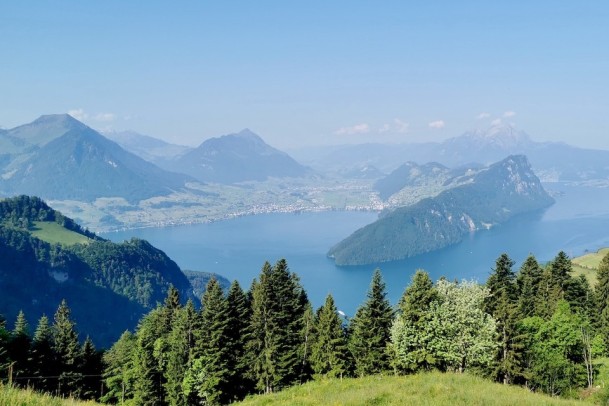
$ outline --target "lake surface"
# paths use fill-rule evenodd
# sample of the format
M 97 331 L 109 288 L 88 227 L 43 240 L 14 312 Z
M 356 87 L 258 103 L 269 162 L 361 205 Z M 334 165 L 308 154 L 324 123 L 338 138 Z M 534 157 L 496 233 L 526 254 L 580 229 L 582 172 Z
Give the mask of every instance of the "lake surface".
M 609 188 L 575 187 L 559 184 L 548 184 L 545 189 L 559 194 L 554 205 L 545 211 L 521 216 L 503 225 L 467 236 L 463 242 L 447 248 L 401 261 L 356 267 L 338 267 L 325 255 L 329 248 L 357 229 L 375 220 L 378 214 L 367 212 L 333 212 L 288 214 L 282 213 L 251 216 L 213 223 L 163 228 L 151 228 L 109 233 L 102 236 L 117 242 L 134 237 L 145 239 L 164 251 L 183 269 L 199 270 L 219 273 L 230 280 L 237 279 L 246 290 L 259 273 L 264 261 L 274 262 L 285 257 L 291 270 L 297 273 L 315 307 L 320 306 L 328 293 L 332 293 L 339 308 L 349 315 L 353 315 L 357 307 L 364 301 L 373 270 L 379 266 L 387 286 L 388 296 L 393 305 L 397 302 L 415 270 L 420 268 L 428 271 L 434 280 L 442 276 L 452 279 L 474 279 L 484 283 L 500 253 L 507 252 L 519 265 L 532 252 L 540 262 L 551 260 L 561 249 L 573 257 L 609 245 Z

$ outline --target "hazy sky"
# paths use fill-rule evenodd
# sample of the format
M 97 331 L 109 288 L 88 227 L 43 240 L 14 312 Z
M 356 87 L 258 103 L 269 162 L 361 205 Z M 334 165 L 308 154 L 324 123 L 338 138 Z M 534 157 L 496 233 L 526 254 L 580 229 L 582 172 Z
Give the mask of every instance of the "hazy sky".
M 445 139 L 476 127 L 484 128 L 493 121 L 512 122 L 538 140 L 559 140 L 582 146 L 609 149 L 609 3 L 605 1 L 336 1 L 82 1 L 0 1 L 0 127 L 9 128 L 31 121 L 43 114 L 69 112 L 95 129 L 129 129 L 177 143 L 197 145 L 206 138 L 250 128 L 276 147 L 371 141 L 403 142 Z

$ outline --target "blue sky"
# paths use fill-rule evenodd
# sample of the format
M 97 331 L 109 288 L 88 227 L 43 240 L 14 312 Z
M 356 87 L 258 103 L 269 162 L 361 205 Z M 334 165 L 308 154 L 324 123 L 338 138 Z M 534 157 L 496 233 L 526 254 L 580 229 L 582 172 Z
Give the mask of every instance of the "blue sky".
M 6 1 L 0 3 L 0 127 L 9 128 L 28 122 L 43 114 L 70 112 L 95 129 L 129 129 L 177 143 L 197 145 L 205 139 L 249 127 L 276 147 L 364 142 L 408 142 L 445 139 L 499 120 L 527 131 L 534 139 L 562 141 L 581 146 L 609 149 L 609 1 L 305 1 L 177 1 L 40 1 Z

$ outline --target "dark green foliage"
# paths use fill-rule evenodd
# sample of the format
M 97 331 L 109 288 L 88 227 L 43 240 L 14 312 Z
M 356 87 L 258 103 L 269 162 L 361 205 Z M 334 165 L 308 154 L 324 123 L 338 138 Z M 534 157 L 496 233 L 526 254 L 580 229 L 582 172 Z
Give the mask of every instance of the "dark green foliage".
M 126 329 L 135 327 L 137 320 L 147 311 L 163 299 L 170 285 L 175 286 L 184 297 L 192 296 L 189 282 L 174 262 L 162 252 L 144 241 L 136 240 L 118 244 L 103 240 L 81 229 L 74 222 L 48 207 L 45 203 L 35 197 L 22 196 L 0 201 L 0 292 L 0 307 L 10 320 L 15 320 L 20 309 L 34 321 L 44 314 L 53 314 L 62 299 L 78 304 L 72 313 L 80 328 L 99 345 L 108 346 Z M 69 246 L 53 245 L 34 237 L 23 223 L 32 223 L 39 220 L 55 221 L 73 230 L 94 239 L 90 244 Z
M 431 302 L 437 299 L 437 291 L 433 288 L 433 283 L 428 274 L 422 270 L 417 270 L 413 276 L 410 284 L 405 290 L 399 302 L 398 306 L 401 316 L 404 320 L 408 320 L 416 324 L 423 319 L 425 314 L 428 312 Z
M 386 297 L 385 284 L 382 280 L 380 269 L 375 269 L 365 303 L 359 307 L 350 325 L 350 332 L 349 347 L 353 356 L 355 365 L 355 371 L 358 376 L 363 376 L 382 372 L 389 369 L 389 358 L 386 348 L 389 338 L 394 313 Z
M 523 328 L 528 338 L 528 357 L 530 358 L 528 368 L 529 385 L 552 395 L 562 394 L 573 388 L 583 385 L 586 380 L 586 372 L 583 357 L 583 346 L 580 328 L 583 322 L 579 316 L 571 312 L 569 304 L 562 300 L 557 303 L 556 310 L 550 319 L 546 321 L 538 317 L 528 318 L 522 321 Z
M 183 384 L 184 376 L 188 370 L 189 360 L 191 358 L 195 345 L 195 337 L 197 330 L 201 328 L 200 317 L 196 311 L 193 302 L 189 300 L 185 306 L 176 310 L 171 325 L 171 331 L 167 339 L 167 346 L 164 371 L 165 381 L 165 385 L 168 403 L 172 405 L 180 405 L 189 404 L 188 398 L 184 392 Z
M 40 378 L 32 381 L 33 387 L 38 390 L 48 392 L 55 389 L 55 381 L 48 378 L 55 375 L 56 370 L 55 359 L 55 355 L 53 349 L 53 331 L 48 318 L 43 315 L 38 322 L 32 341 L 31 352 L 31 369 L 32 375 Z
M 6 322 L 2 315 L 0 315 L 0 382 L 4 382 L 9 379 L 7 374 L 10 361 L 8 350 L 9 334 L 5 327 Z
M 315 321 L 315 340 L 312 346 L 311 360 L 314 372 L 319 375 L 326 377 L 342 377 L 347 374 L 349 367 L 349 351 L 347 345 L 347 338 L 340 318 L 332 296 L 328 295 L 323 306 L 319 308 Z
M 515 378 L 521 375 L 521 368 L 520 363 L 522 356 L 522 350 L 516 326 L 520 316 L 517 312 L 518 292 L 516 281 L 516 275 L 512 269 L 514 263 L 505 252 L 496 261 L 495 267 L 486 284 L 489 289 L 489 295 L 485 301 L 485 311 L 495 318 L 499 344 L 495 360 L 492 376 L 497 380 L 506 384 L 512 383 Z
M 186 277 L 175 263 L 167 255 L 144 240 L 134 238 L 121 244 L 117 244 L 107 241 L 100 241 L 74 247 L 74 251 L 91 269 L 88 279 L 95 284 L 108 287 L 117 293 L 123 295 L 149 309 L 163 300 L 171 284 L 185 297 L 191 297 L 190 290 L 190 285 Z
M 137 330 L 136 341 L 132 356 L 133 362 L 133 401 L 139 405 L 156 405 L 166 401 L 166 394 L 162 366 L 159 362 L 159 358 L 164 356 L 164 346 L 166 338 L 169 332 L 167 329 L 167 313 L 162 307 L 158 307 L 150 312 L 141 320 Z
M 0 200 L 0 222 L 18 228 L 26 230 L 32 227 L 34 221 L 40 221 L 55 222 L 67 229 L 83 235 L 91 239 L 98 240 L 103 240 L 87 229 L 84 229 L 73 220 L 64 216 L 51 208 L 39 197 L 22 195 L 13 198 Z
M 103 355 L 103 361 L 105 366 L 103 375 L 105 384 L 106 392 L 101 400 L 107 403 L 115 403 L 124 404 L 126 400 L 133 398 L 133 392 L 135 376 L 135 372 L 133 364 L 134 356 L 134 351 L 136 347 L 136 337 L 126 330 L 121 336 L 117 342 Z
M 606 254 L 599 265 L 597 272 L 597 284 L 595 289 L 597 322 L 600 333 L 604 340 L 606 348 L 609 348 L 609 254 Z
M 230 388 L 234 398 L 238 400 L 242 399 L 247 393 L 253 391 L 254 385 L 246 376 L 247 366 L 244 360 L 245 348 L 245 339 L 251 315 L 251 305 L 247 296 L 237 281 L 234 281 L 230 286 L 227 297 L 228 314 L 227 315 L 227 340 L 225 344 L 227 348 L 228 357 L 227 362 L 227 368 L 232 372 L 229 377 L 228 387 Z
M 280 260 L 272 267 L 267 261 L 262 268 L 259 282 L 254 282 L 252 286 L 252 314 L 246 347 L 248 362 L 250 366 L 249 376 L 255 381 L 257 389 L 266 393 L 273 392 L 299 381 L 302 362 L 300 349 L 302 345 L 303 316 L 304 310 L 302 288 L 297 277 L 289 271 L 285 260 Z
M 226 403 L 231 399 L 229 385 L 233 371 L 229 367 L 229 356 L 227 343 L 229 339 L 228 334 L 228 303 L 219 284 L 213 277 L 209 282 L 205 293 L 202 299 L 201 320 L 200 328 L 195 333 L 196 342 L 189 369 L 184 378 L 184 391 L 186 396 L 196 396 L 202 403 L 212 405 Z
M 87 337 L 81 349 L 81 364 L 79 368 L 82 375 L 82 381 L 79 390 L 79 398 L 84 399 L 89 399 L 94 400 L 100 397 L 101 393 L 101 384 L 102 380 L 100 374 L 103 369 L 102 352 L 97 351 L 91 339 Z
M 12 378 L 17 385 L 24 386 L 28 383 L 25 380 L 20 378 L 29 376 L 31 368 L 29 356 L 30 352 L 31 340 L 27 321 L 23 312 L 19 312 L 13 331 L 11 333 L 8 348 L 12 365 Z
M 75 395 L 79 397 L 82 383 L 82 373 L 79 368 L 82 357 L 81 349 L 78 339 L 78 334 L 75 328 L 75 324 L 71 317 L 71 312 L 66 302 L 62 301 L 55 314 L 52 327 L 53 337 L 53 350 L 56 356 L 57 368 L 59 372 L 58 385 L 58 393 L 64 396 Z
M 542 277 L 542 270 L 537 261 L 533 255 L 529 255 L 521 267 L 517 277 L 518 295 L 518 312 L 521 317 L 529 317 L 535 315 L 535 302 Z

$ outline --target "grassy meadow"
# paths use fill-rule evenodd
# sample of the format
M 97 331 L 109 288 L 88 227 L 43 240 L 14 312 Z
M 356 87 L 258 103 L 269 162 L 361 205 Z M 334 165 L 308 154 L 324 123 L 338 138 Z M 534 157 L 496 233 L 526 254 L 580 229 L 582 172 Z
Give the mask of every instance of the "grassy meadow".
M 32 235 L 46 242 L 54 244 L 60 244 L 68 246 L 80 243 L 89 243 L 89 238 L 73 231 L 67 229 L 55 222 L 48 222 L 36 221 L 31 229 Z
M 0 383 L 0 406 L 88 406 L 96 405 L 99 404 L 91 401 L 87 402 L 79 401 L 71 399 L 65 399 L 53 397 L 45 394 L 40 394 L 30 390 L 18 389 L 7 386 Z
M 402 405 L 445 406 L 466 405 L 495 406 L 529 405 L 536 406 L 587 405 L 592 403 L 583 401 L 555 398 L 531 392 L 523 388 L 498 384 L 481 378 L 466 374 L 432 372 L 406 376 L 373 376 L 362 378 L 355 378 L 314 381 L 270 395 L 258 395 L 249 397 L 240 404 L 245 406 L 282 405 L 300 406 L 311 405 Z
M 572 259 L 573 269 L 573 276 L 585 275 L 591 285 L 594 286 L 597 280 L 596 277 L 596 271 L 603 257 L 609 253 L 609 248 L 602 248 L 596 252 L 592 252 Z

